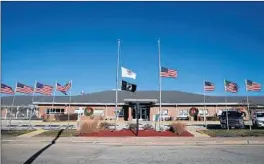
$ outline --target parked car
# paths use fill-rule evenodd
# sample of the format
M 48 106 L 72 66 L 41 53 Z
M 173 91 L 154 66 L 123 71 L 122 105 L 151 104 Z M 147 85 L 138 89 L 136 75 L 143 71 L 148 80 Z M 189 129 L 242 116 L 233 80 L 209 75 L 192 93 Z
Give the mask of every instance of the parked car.
M 258 127 L 264 127 L 264 112 L 255 112 L 253 115 L 252 122 L 253 126 Z
M 243 117 L 243 114 L 240 112 L 236 110 L 230 110 L 232 111 L 227 110 L 229 111 L 224 111 L 221 113 L 220 120 L 221 128 L 222 128 L 226 129 L 227 127 L 227 119 L 228 118 L 228 121 L 229 128 L 245 128 Z M 228 115 L 228 117 L 227 117 L 226 116 L 227 113 Z

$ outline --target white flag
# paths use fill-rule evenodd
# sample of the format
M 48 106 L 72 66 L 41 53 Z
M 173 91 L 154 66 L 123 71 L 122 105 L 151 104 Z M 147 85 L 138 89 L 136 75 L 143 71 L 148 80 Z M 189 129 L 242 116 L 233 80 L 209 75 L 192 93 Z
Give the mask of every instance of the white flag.
M 136 73 L 135 73 L 130 70 L 123 67 L 121 67 L 122 77 L 133 78 L 131 79 L 136 79 Z

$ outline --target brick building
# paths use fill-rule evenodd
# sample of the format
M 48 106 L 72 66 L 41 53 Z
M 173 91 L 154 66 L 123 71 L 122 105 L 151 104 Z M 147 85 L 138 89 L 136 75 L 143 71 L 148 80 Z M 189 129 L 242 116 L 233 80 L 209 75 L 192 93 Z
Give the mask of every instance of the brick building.
M 189 119 L 189 110 L 192 108 L 198 108 L 198 117 L 194 119 L 202 120 L 204 112 L 208 120 L 215 118 L 216 114 L 221 114 L 222 110 L 233 108 L 239 109 L 245 112 L 246 118 L 248 118 L 247 105 L 245 96 L 227 96 L 227 103 L 225 103 L 225 96 L 206 96 L 206 101 L 204 105 L 204 96 L 202 95 L 176 91 L 162 91 L 162 103 L 161 114 L 163 120 L 169 119 L 173 120 L 180 119 Z M 76 113 L 83 114 L 85 108 L 92 108 L 94 111 L 94 115 L 100 115 L 106 119 L 115 119 L 115 91 L 102 91 L 104 92 L 99 92 L 82 95 L 72 96 L 70 106 L 69 104 L 70 98 L 67 96 L 55 96 L 54 103 L 53 102 L 53 96 L 35 96 L 33 103 L 37 107 L 38 111 L 36 117 L 40 117 L 44 115 L 61 115 L 69 113 L 71 114 Z M 139 119 L 152 121 L 159 112 L 159 91 L 138 91 L 134 94 L 126 91 L 119 91 L 118 102 L 118 108 L 120 111 L 118 119 L 128 121 L 136 118 L 135 111 L 133 104 L 135 102 L 139 102 Z M 32 105 L 32 96 L 16 96 L 14 105 L 16 110 L 14 111 L 19 111 L 20 106 Z M 7 110 L 6 110 L 12 103 L 12 97 L 2 97 L 2 116 L 3 118 Z M 249 98 L 250 104 L 259 105 L 264 105 L 264 96 L 253 96 Z

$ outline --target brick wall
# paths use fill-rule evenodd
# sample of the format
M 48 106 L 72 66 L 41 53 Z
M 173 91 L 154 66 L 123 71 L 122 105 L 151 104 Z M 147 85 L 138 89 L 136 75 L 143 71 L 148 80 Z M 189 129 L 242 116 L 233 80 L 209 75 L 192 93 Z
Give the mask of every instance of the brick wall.
M 161 111 L 166 110 L 168 110 L 168 115 L 170 116 L 175 120 L 178 115 L 179 117 L 179 111 L 182 110 L 186 110 L 189 114 L 189 110 L 192 106 L 178 106 L 174 105 L 176 106 L 163 106 L 161 107 Z M 114 114 L 115 106 L 89 106 L 90 107 L 94 109 L 102 109 L 104 114 L 103 117 L 106 118 L 115 118 L 115 112 Z M 219 112 L 219 110 L 224 110 L 225 108 L 225 106 L 206 106 L 209 115 L 206 116 L 213 116 Z M 86 108 L 87 106 L 73 106 L 69 107 L 61 106 L 54 106 L 54 108 L 58 108 L 65 109 L 65 113 L 67 113 L 67 111 L 70 113 L 74 113 L 74 111 L 80 107 Z M 159 106 L 155 106 L 150 108 L 150 118 L 151 122 L 153 120 L 153 116 L 154 114 L 158 114 L 159 110 Z M 52 107 L 47 105 L 45 106 L 39 105 L 39 110 L 40 116 L 44 114 L 47 108 L 51 108 Z M 249 117 L 246 107 L 240 107 L 242 111 L 246 112 L 247 117 L 244 119 L 248 119 Z M 130 120 L 132 119 L 132 115 L 131 113 L 132 109 L 133 108 L 129 107 L 129 115 L 128 120 Z M 193 106 L 194 107 L 198 108 L 198 110 L 203 110 L 204 108 L 204 106 Z M 119 120 L 123 120 L 125 118 L 120 117 Z M 120 109 L 122 106 L 117 107 Z M 2 111 L 2 114 L 4 114 L 4 111 Z

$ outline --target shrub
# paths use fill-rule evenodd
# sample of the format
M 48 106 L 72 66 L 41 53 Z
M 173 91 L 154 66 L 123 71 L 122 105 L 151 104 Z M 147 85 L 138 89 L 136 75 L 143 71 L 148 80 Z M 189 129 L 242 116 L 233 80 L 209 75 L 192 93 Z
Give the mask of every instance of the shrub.
M 96 115 L 91 115 L 93 116 L 89 116 L 91 120 L 104 120 L 102 116 Z
M 99 129 L 102 130 L 109 130 L 111 125 L 110 123 L 106 122 L 101 122 L 99 126 Z
M 143 124 L 143 129 L 146 130 L 152 130 L 153 128 L 151 124 L 145 124 L 144 126 Z
M 96 120 L 88 120 L 84 121 L 81 125 L 80 130 L 80 134 L 91 133 L 98 132 L 98 122 L 100 121 Z
M 186 130 L 186 124 L 179 122 L 173 122 L 171 125 L 171 131 L 179 135 L 183 134 Z
M 90 120 L 94 120 L 94 116 L 92 115 L 90 116 L 88 116 Z
M 129 129 L 136 129 L 137 128 L 137 124 L 133 123 L 131 123 L 128 125 Z

